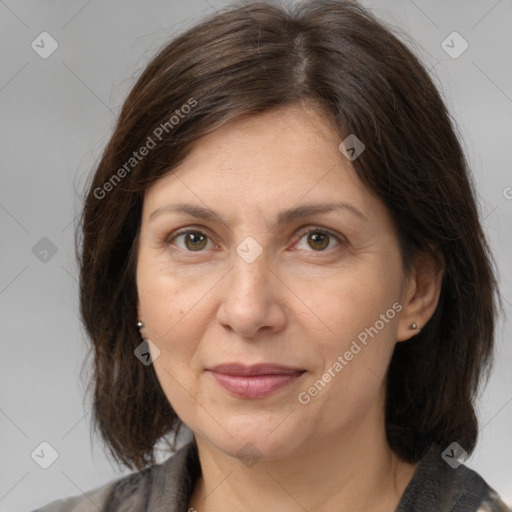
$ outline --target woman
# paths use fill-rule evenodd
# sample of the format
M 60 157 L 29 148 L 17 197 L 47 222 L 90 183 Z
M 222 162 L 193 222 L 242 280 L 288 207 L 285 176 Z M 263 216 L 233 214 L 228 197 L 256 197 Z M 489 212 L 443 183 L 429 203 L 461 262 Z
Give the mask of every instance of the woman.
M 82 317 L 94 348 L 94 421 L 116 461 L 138 471 L 84 495 L 51 504 L 40 510 L 261 511 L 500 511 L 508 508 L 480 476 L 460 463 L 474 449 L 478 430 L 473 399 L 492 358 L 497 286 L 464 157 L 444 105 L 426 71 L 397 38 L 356 3 L 341 1 L 313 1 L 287 10 L 264 4 L 252 4 L 215 15 L 168 44 L 147 67 L 126 100 L 114 132 L 95 173 L 85 203 L 82 222 L 80 294 Z M 165 439 L 170 447 L 183 424 L 191 430 L 194 438 L 163 464 L 155 464 L 155 445 Z

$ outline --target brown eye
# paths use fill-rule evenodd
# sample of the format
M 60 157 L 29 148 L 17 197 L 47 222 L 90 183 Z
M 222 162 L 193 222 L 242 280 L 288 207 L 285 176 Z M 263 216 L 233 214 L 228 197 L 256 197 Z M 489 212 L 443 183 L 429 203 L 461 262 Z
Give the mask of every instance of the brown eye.
M 343 244 L 342 238 L 336 234 L 324 228 L 306 228 L 299 233 L 300 240 L 295 247 L 299 249 L 313 250 L 315 252 L 327 252 L 332 249 L 335 249 Z M 308 244 L 306 245 L 303 244 L 303 239 Z
M 208 236 L 200 231 L 192 230 L 188 230 L 186 231 L 178 232 L 169 240 L 168 244 L 173 244 L 184 250 L 191 252 L 199 252 L 203 250 L 208 244 L 209 240 Z
M 207 242 L 207 237 L 203 234 L 199 232 L 190 232 L 185 234 L 185 244 L 187 248 L 193 251 L 200 250 L 206 246 Z
M 328 234 L 319 232 L 315 232 L 308 234 L 308 245 L 313 249 L 322 251 L 329 246 L 330 237 Z

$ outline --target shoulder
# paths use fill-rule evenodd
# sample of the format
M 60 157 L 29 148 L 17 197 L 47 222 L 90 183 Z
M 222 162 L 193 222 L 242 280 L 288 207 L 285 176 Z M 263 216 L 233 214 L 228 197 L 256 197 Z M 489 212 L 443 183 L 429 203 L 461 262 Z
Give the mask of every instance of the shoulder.
M 493 489 L 489 488 L 488 496 L 482 500 L 477 512 L 512 512 L 512 508 L 508 507 L 501 499 L 497 492 Z
M 156 464 L 113 481 L 79 495 L 53 501 L 32 512 L 101 512 L 105 511 L 114 512 L 146 510 L 150 510 L 165 490 L 167 496 L 181 497 L 184 482 L 190 482 L 193 475 L 193 465 L 196 461 L 194 444 L 189 443 L 183 447 L 161 464 Z
M 98 509 L 103 510 L 107 501 L 108 497 L 111 493 L 116 482 L 111 482 L 94 489 L 82 495 L 56 500 L 49 503 L 44 506 L 33 511 L 34 512 L 97 512 Z
M 420 462 L 400 501 L 397 512 L 425 512 L 435 510 L 450 512 L 511 512 L 510 508 L 506 506 L 497 494 L 478 473 L 462 464 L 448 463 L 439 444 L 434 444 Z

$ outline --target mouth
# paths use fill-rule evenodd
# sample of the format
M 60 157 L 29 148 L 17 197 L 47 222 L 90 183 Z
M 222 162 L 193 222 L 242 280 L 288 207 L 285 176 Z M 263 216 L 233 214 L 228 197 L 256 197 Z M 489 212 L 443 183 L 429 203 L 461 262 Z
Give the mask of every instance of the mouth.
M 219 365 L 207 370 L 213 377 L 220 386 L 231 394 L 243 398 L 250 398 L 254 399 L 267 397 L 292 384 L 304 374 L 306 370 L 270 363 L 266 363 L 249 366 L 236 363 L 228 364 Z

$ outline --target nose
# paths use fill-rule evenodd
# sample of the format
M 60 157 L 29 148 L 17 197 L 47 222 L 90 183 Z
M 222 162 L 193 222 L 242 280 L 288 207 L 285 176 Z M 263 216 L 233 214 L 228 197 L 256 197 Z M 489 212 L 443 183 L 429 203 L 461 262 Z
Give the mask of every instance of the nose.
M 285 286 L 268 264 L 268 260 L 263 252 L 256 260 L 249 263 L 237 254 L 235 255 L 233 268 L 223 281 L 221 304 L 217 312 L 217 319 L 219 324 L 245 338 L 256 338 L 262 334 L 276 333 L 283 329 L 286 323 L 286 316 L 284 304 L 284 290 Z

